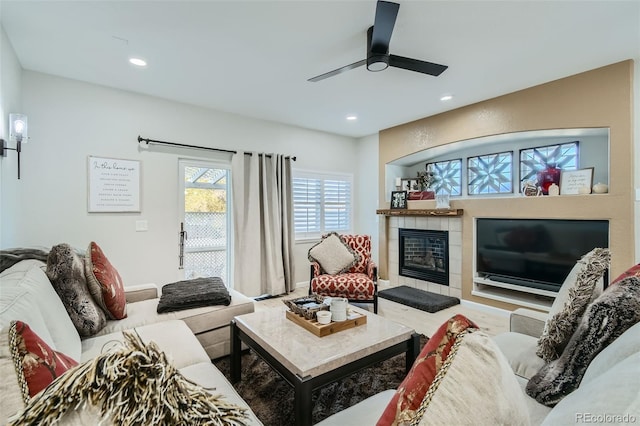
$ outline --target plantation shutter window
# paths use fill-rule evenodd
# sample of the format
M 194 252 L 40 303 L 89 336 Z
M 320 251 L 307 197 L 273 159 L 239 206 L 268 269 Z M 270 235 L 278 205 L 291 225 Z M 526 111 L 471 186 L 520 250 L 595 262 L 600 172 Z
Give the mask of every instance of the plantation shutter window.
M 296 239 L 317 239 L 323 234 L 332 231 L 346 233 L 351 231 L 352 215 L 352 177 L 347 175 L 335 175 L 312 173 L 294 172 L 293 183 L 294 225 Z

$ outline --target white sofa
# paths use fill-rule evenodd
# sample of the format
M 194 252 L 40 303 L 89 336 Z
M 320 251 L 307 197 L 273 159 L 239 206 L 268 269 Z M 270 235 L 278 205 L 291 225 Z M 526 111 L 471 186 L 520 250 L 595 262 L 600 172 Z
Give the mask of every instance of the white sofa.
M 122 320 L 112 321 L 97 335 L 89 338 L 81 339 L 67 314 L 63 305 L 44 272 L 45 264 L 35 260 L 25 260 L 0 273 L 0 326 L 4 333 L 11 320 L 23 321 L 54 350 L 61 352 L 79 362 L 90 359 L 123 341 L 123 330 L 134 329 L 144 342 L 154 341 L 185 377 L 208 389 L 224 395 L 228 401 L 247 408 L 251 424 L 262 424 L 222 374 L 212 363 L 211 359 L 229 352 L 229 324 L 232 317 L 253 311 L 253 301 L 231 290 L 232 302 L 230 306 L 215 306 L 162 314 L 156 314 L 157 298 L 157 289 L 150 285 L 138 287 L 127 293 L 127 307 L 128 317 Z M 24 407 L 8 345 L 0 345 L 0 370 L 2 377 L 0 388 L 0 424 L 6 424 L 7 420 Z
M 537 340 L 543 329 L 547 315 L 542 313 L 525 309 L 518 309 L 511 314 L 510 331 L 497 336 L 494 339 L 514 371 L 525 398 L 531 425 L 542 425 L 553 426 L 585 423 L 594 424 L 619 424 L 640 422 L 640 330 L 640 322 L 629 329 L 596 356 L 590 364 L 578 388 L 562 400 L 553 408 L 542 405 L 526 394 L 524 389 L 528 381 L 543 365 L 544 361 L 535 355 Z M 376 423 L 394 394 L 395 390 L 388 390 L 377 394 L 320 422 L 319 426 L 345 426 L 367 424 L 372 425 Z

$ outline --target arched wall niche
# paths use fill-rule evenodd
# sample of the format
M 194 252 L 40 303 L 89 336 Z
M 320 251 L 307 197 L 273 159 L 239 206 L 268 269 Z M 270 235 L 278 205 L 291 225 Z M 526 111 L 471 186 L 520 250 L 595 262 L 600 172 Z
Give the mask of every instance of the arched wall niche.
M 471 139 L 425 149 L 388 162 L 385 166 L 385 192 L 387 201 L 392 190 L 396 190 L 396 179 L 416 178 L 418 171 L 424 171 L 427 162 L 434 162 L 462 158 L 462 198 L 466 198 L 466 161 L 468 157 L 505 152 L 512 152 L 512 182 L 513 192 L 508 194 L 495 194 L 479 195 L 474 197 L 507 197 L 520 196 L 521 179 L 519 173 L 519 154 L 522 149 L 567 143 L 577 141 L 579 146 L 578 169 L 593 168 L 593 182 L 609 183 L 609 128 L 585 128 L 581 129 L 554 129 L 516 132 Z
M 609 221 L 609 246 L 613 254 L 609 278 L 614 278 L 632 265 L 635 258 L 633 184 L 634 169 L 633 158 L 633 60 L 628 60 L 425 118 L 381 131 L 379 135 L 378 196 L 380 209 L 389 209 L 385 168 L 388 164 L 427 149 L 440 149 L 446 152 L 452 146 L 481 138 L 524 132 L 558 129 L 608 129 L 609 137 L 608 152 L 609 164 L 608 182 L 609 194 L 550 197 L 479 197 L 471 199 L 452 199 L 450 207 L 465 210 L 462 219 L 462 282 L 461 295 L 462 299 L 512 310 L 516 305 L 489 300 L 472 295 L 473 234 L 475 217 L 605 219 Z M 381 218 L 379 225 L 379 270 L 382 279 L 389 279 L 389 232 L 388 219 Z M 409 201 L 408 209 L 427 209 L 436 207 L 434 200 Z

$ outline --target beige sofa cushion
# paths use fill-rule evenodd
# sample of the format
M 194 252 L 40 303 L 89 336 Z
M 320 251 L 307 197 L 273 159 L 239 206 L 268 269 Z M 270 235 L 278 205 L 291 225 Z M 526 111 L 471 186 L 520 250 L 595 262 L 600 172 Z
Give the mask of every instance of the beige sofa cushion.
M 176 368 L 180 369 L 190 365 L 205 362 L 210 363 L 210 359 L 198 340 L 183 321 L 177 320 L 171 320 L 149 325 L 134 328 L 145 343 L 153 341 L 157 344 Z M 111 334 L 89 338 L 82 341 L 82 362 L 91 359 L 115 346 L 119 346 L 124 340 L 122 332 L 115 332 Z
M 529 380 L 518 376 L 515 376 L 524 398 L 528 413 L 531 425 L 540 425 L 553 408 L 548 407 L 539 403 L 534 399 L 527 395 L 525 389 Z
M 536 355 L 537 338 L 519 333 L 507 332 L 493 337 L 494 341 L 505 356 L 515 374 L 528 380 L 539 371 L 546 362 Z
M 392 399 L 396 392 L 394 388 L 376 394 L 362 401 L 357 404 L 335 414 L 320 422 L 315 426 L 346 426 L 375 425 L 385 409 Z
M 43 269 L 46 265 L 42 262 L 35 260 L 23 260 L 0 274 L 0 327 L 7 327 L 12 320 L 19 320 L 24 322 L 53 349 L 64 353 L 79 362 L 81 348 L 79 335 L 67 313 L 65 308 L 51 284 Z
M 120 320 L 108 321 L 107 326 L 96 335 L 102 335 L 124 330 L 139 326 L 157 323 L 163 321 L 179 319 L 185 321 L 193 333 L 197 334 L 222 327 L 228 326 L 233 317 L 242 314 L 253 312 L 253 300 L 233 290 L 229 290 L 231 297 L 231 302 L 230 306 L 218 305 L 159 314 L 156 311 L 159 299 L 150 299 L 128 304 L 127 309 L 127 318 Z
M 188 366 L 180 369 L 181 374 L 186 378 L 191 380 L 208 390 L 214 394 L 222 394 L 228 402 L 247 408 L 247 413 L 249 417 L 249 425 L 263 425 L 252 411 L 245 401 L 244 401 L 225 377 L 210 361 Z

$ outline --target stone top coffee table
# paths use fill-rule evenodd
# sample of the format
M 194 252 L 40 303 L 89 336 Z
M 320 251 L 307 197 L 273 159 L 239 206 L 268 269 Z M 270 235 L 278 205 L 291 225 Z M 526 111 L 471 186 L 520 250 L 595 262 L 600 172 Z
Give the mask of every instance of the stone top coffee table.
M 351 305 L 350 309 L 367 315 L 367 323 L 323 337 L 318 337 L 285 317 L 286 307 L 268 309 L 235 317 L 231 324 L 231 381 L 236 384 L 241 378 L 241 343 L 245 343 L 286 380 L 294 389 L 295 425 L 311 425 L 312 415 L 312 392 L 317 389 L 347 376 L 359 370 L 402 353 L 406 353 L 406 370 L 410 369 L 420 350 L 419 335 L 410 328 Z

